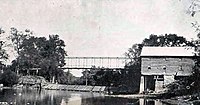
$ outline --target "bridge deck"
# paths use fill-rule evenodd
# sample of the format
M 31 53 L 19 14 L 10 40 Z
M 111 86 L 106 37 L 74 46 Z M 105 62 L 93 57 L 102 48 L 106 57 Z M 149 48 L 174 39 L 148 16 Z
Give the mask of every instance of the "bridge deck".
M 67 62 L 65 67 L 63 68 L 68 69 L 91 69 L 93 67 L 98 67 L 102 68 L 102 67 L 106 68 L 119 69 L 123 69 L 125 65 L 126 64 L 128 59 L 124 57 L 66 57 L 65 61 L 66 59 L 66 63 Z

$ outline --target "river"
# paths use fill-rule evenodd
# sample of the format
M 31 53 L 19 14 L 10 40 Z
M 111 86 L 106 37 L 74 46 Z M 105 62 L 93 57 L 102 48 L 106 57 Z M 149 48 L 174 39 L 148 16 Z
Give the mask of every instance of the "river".
M 67 91 L 51 90 L 42 90 L 42 91 L 26 89 L 1 89 L 0 92 L 0 105 L 24 105 L 166 105 L 164 104 L 158 100 L 146 99 L 134 99 L 124 98 L 105 96 L 104 94 L 87 92 L 71 92 Z

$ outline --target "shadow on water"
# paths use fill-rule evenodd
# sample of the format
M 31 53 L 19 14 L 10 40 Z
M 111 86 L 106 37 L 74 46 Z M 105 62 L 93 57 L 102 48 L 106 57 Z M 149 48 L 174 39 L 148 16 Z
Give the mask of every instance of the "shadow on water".
M 26 89 L 16 89 L 18 90 L 12 89 L 2 89 L 4 90 L 0 90 L 0 104 L 1 105 L 2 102 L 7 102 L 8 104 L 17 105 L 165 105 L 158 100 L 142 99 L 133 99 L 123 98 L 104 96 L 104 95 L 99 93 L 81 92 L 76 92 L 49 90 L 42 90 L 42 91 Z

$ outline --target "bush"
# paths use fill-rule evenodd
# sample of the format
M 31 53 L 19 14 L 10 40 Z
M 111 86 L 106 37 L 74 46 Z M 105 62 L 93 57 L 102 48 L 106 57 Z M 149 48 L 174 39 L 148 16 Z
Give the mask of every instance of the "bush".
M 17 74 L 16 73 L 9 70 L 6 70 L 2 75 L 1 73 L 0 80 L 0 84 L 4 84 L 2 85 L 10 87 L 13 86 L 15 84 L 17 84 L 18 80 Z

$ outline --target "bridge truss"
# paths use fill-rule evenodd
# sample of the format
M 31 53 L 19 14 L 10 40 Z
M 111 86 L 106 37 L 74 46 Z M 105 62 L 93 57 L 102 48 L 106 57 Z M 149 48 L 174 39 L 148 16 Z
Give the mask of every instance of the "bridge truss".
M 117 69 L 123 69 L 126 64 L 128 59 L 124 57 L 66 57 L 66 67 L 65 65 L 64 69 L 91 69 L 92 67 L 101 68 Z

